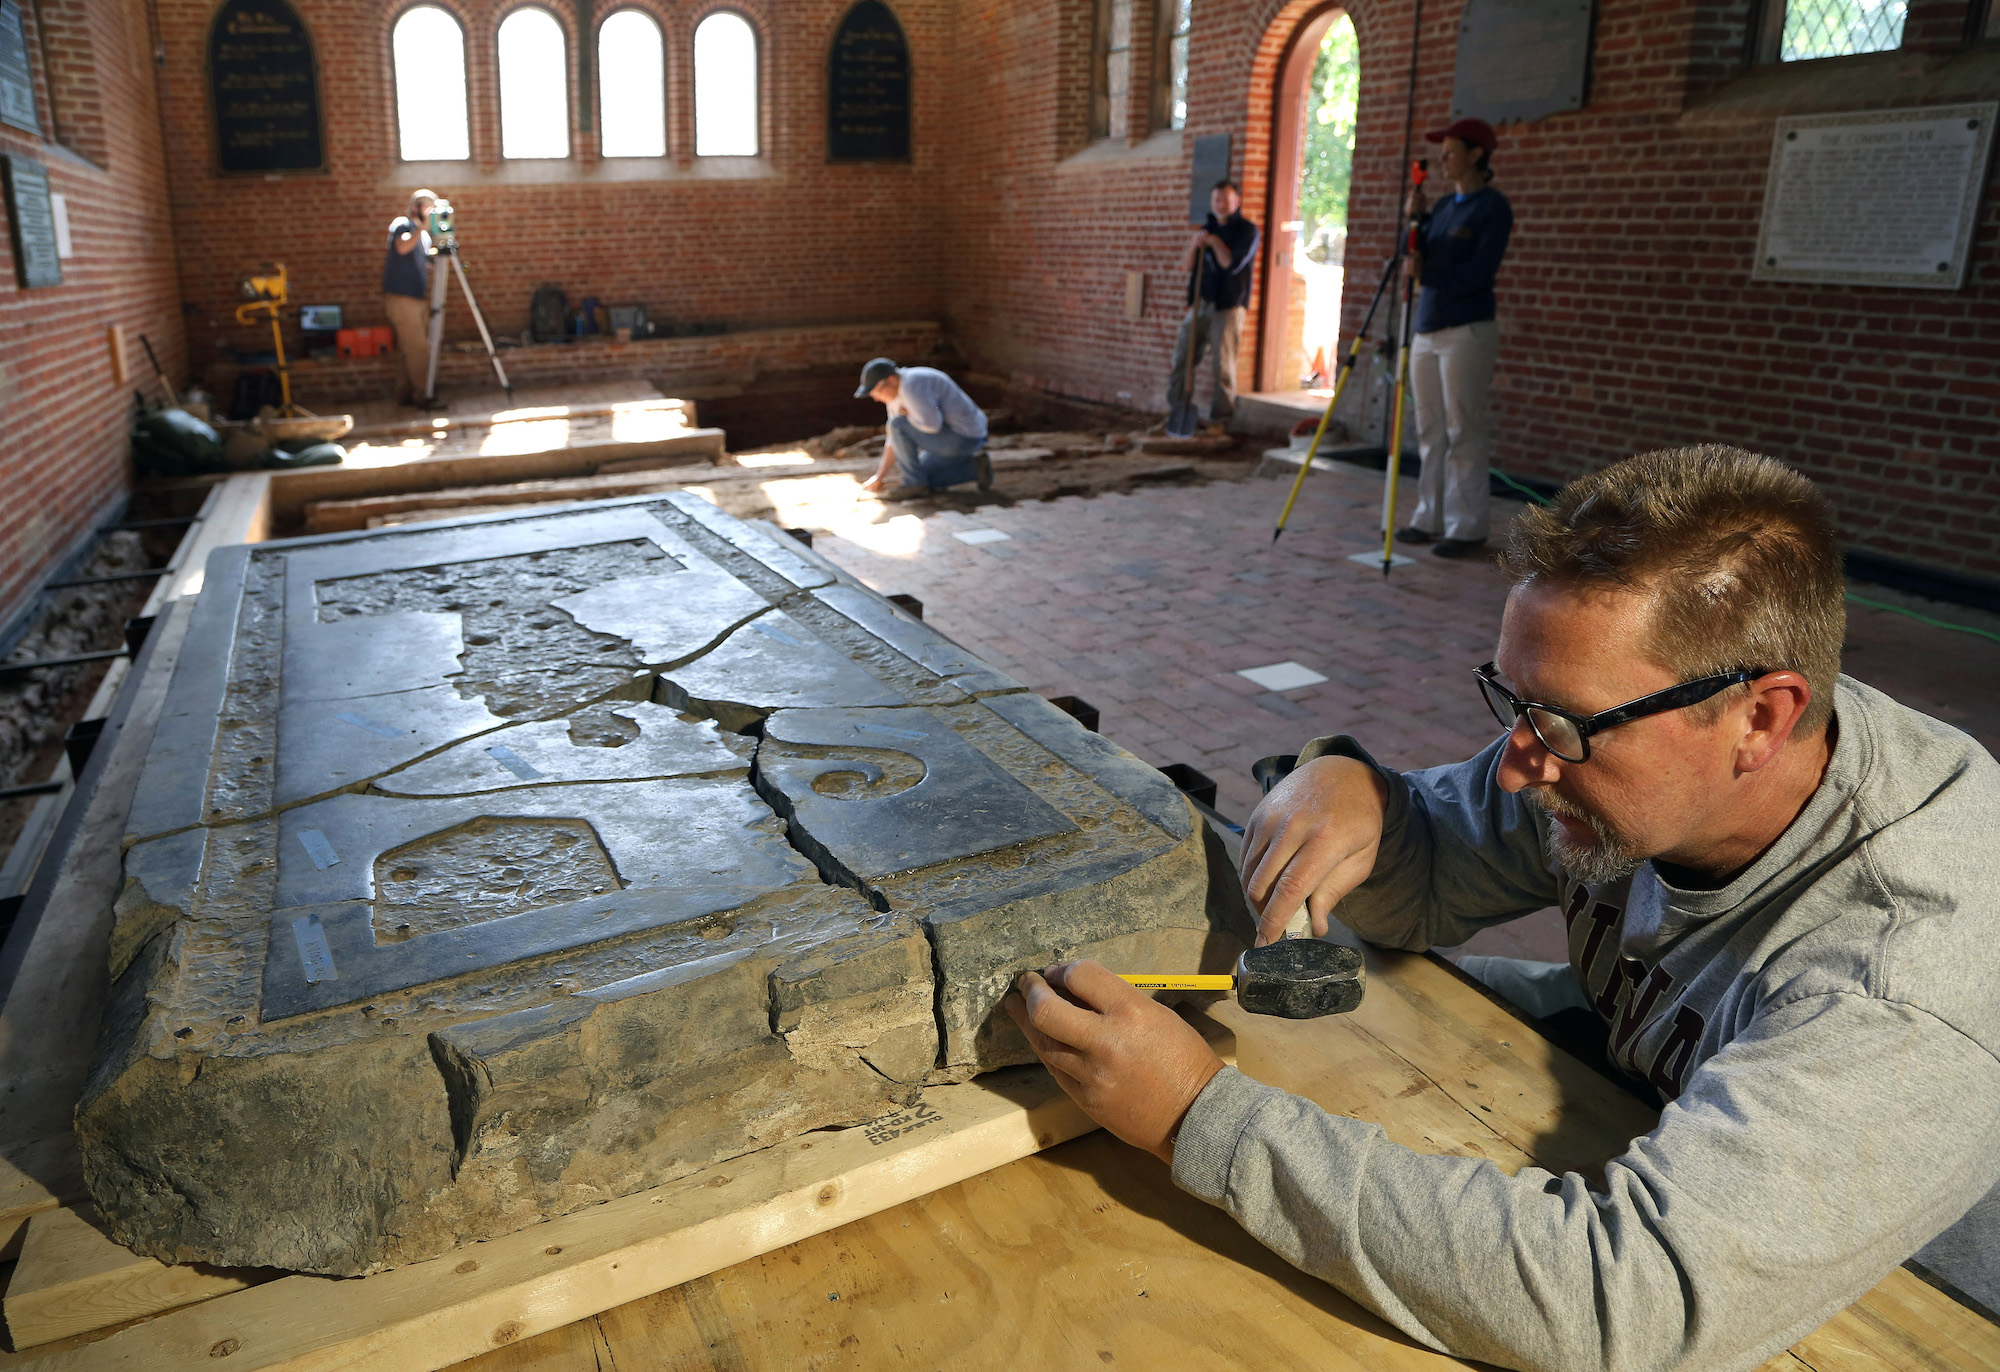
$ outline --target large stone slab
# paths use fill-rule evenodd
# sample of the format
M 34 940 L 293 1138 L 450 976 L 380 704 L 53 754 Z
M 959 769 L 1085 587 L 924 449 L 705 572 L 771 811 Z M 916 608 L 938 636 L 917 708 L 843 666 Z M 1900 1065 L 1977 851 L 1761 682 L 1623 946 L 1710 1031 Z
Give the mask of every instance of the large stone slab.
M 802 548 L 684 495 L 609 502 L 553 514 L 233 548 L 216 554 L 135 804 L 110 953 L 114 994 L 76 1128 L 93 1197 L 119 1239 L 160 1259 L 355 1274 L 414 1260 L 668 1179 L 814 1128 L 859 1124 L 902 1106 L 917 1088 L 1030 1058 L 999 1004 L 1016 972 L 1061 956 L 1096 955 L 1132 969 L 1226 968 L 1252 930 L 1238 887 L 1185 800 L 1160 776 Z

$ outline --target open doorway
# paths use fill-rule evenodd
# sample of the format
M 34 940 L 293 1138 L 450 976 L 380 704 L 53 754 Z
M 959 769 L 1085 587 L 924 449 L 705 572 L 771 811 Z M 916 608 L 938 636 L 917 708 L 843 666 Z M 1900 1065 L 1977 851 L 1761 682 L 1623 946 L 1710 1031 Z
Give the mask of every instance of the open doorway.
M 1334 6 L 1302 23 L 1282 62 L 1275 92 L 1269 215 L 1271 243 L 1259 354 L 1259 391 L 1294 391 L 1326 385 L 1336 361 L 1348 197 L 1353 157 L 1359 70 L 1357 38 L 1346 11 Z

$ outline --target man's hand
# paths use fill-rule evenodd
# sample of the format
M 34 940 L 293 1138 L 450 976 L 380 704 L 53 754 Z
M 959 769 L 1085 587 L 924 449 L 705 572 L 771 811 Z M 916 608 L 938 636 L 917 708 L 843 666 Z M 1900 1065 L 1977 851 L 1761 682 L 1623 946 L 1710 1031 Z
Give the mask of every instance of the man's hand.
M 885 474 L 878 470 L 860 483 L 861 489 L 870 492 L 879 492 L 885 484 Z
M 1412 186 L 1406 198 L 1405 207 L 1405 218 L 1411 218 L 1419 216 L 1425 211 L 1427 204 L 1427 199 L 1420 186 Z
M 1119 1138 L 1172 1164 L 1173 1136 L 1188 1109 L 1223 1065 L 1200 1035 L 1178 1015 L 1091 960 L 1053 965 L 1043 973 L 1023 972 L 1004 1005 L 1050 1072 L 1078 1106 Z
M 1259 945 L 1276 941 L 1302 903 L 1307 906 L 1314 936 L 1325 936 L 1332 907 L 1373 872 L 1387 803 L 1387 783 L 1374 769 L 1354 758 L 1322 757 L 1305 764 L 1281 781 L 1254 811 L 1246 826 L 1242 852 L 1246 891 L 1260 912 Z

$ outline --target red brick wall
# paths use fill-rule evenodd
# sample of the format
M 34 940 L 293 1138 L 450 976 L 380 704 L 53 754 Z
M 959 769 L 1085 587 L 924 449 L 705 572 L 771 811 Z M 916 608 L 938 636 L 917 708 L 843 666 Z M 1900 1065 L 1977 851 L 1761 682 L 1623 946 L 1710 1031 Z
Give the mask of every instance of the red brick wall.
M 1835 501 L 1848 540 L 1868 549 L 1988 577 L 2000 575 L 2000 421 L 2000 262 L 2000 193 L 1989 183 L 1965 289 L 1947 291 L 1762 283 L 1749 280 L 1776 116 L 1872 109 L 2000 96 L 2000 52 L 1972 53 L 1941 81 L 1935 74 L 1949 57 L 1909 51 L 1738 74 L 1743 10 L 1600 0 L 1592 86 L 1586 110 L 1503 130 L 1497 182 L 1516 210 L 1516 234 L 1500 279 L 1501 358 L 1494 389 L 1500 465 L 1546 478 L 1566 478 L 1642 450 L 1711 440 L 1777 455 L 1819 481 Z M 1396 58 L 1397 79 L 1364 86 L 1350 268 L 1372 273 L 1388 241 L 1404 53 L 1370 51 L 1364 34 L 1364 61 Z M 1457 3 L 1426 5 L 1418 124 L 1443 124 L 1448 113 Z M 1912 19 L 1939 30 L 1934 6 L 1912 6 Z
M 0 516 L 0 624 L 6 623 L 55 560 L 85 532 L 128 482 L 128 425 L 134 387 L 151 376 L 138 335 L 149 337 L 170 375 L 180 375 L 185 364 L 147 16 L 142 0 L 64 0 L 39 7 L 49 31 L 36 31 L 36 5 L 24 6 L 43 138 L 0 125 L 0 152 L 44 163 L 54 192 L 68 196 L 74 255 L 62 262 L 62 285 L 20 290 L 8 240 L 0 235 L 0 473 L 6 481 L 6 509 Z M 128 385 L 116 385 L 105 335 L 113 323 L 128 330 Z
M 380 283 L 386 229 L 416 187 L 426 184 L 451 199 L 473 289 L 495 332 L 517 335 L 527 327 L 530 295 L 544 281 L 563 286 L 571 301 L 644 302 L 657 320 L 726 322 L 731 328 L 936 318 L 942 303 L 936 188 L 946 140 L 947 6 L 943 0 L 905 0 L 895 5 L 911 49 L 914 147 L 911 165 L 833 166 L 826 164 L 825 77 L 828 43 L 850 0 L 747 0 L 732 5 L 760 29 L 763 160 L 755 174 L 729 175 L 712 160 L 693 158 L 692 36 L 709 0 L 631 0 L 660 19 L 667 39 L 670 155 L 640 180 L 596 157 L 595 133 L 572 132 L 572 158 L 563 163 L 500 160 L 495 28 L 512 5 L 502 0 L 439 0 L 466 28 L 473 157 L 446 170 L 399 163 L 389 51 L 390 24 L 405 6 L 378 0 L 294 0 L 317 45 L 329 171 L 270 179 L 222 177 L 215 170 L 211 107 L 203 76 L 210 0 L 157 0 L 169 73 L 165 111 L 191 343 L 200 364 L 264 337 L 233 322 L 237 274 L 267 259 L 287 264 L 294 303 L 343 304 L 349 324 L 383 324 Z M 574 8 L 564 0 L 548 0 L 567 30 L 572 109 L 576 101 L 577 41 Z M 477 338 L 455 283 L 447 316 L 447 340 Z M 598 22 L 628 0 L 596 0 Z
M 2000 96 L 2000 51 L 1957 55 L 1964 8 L 1953 0 L 1913 3 L 1907 51 L 1741 75 L 1747 3 L 1599 0 L 1593 83 L 1584 111 L 1503 129 L 1498 184 L 1515 205 L 1516 237 L 1500 279 L 1502 351 L 1494 394 L 1502 466 L 1559 479 L 1652 447 L 1699 441 L 1735 442 L 1786 459 L 1825 484 L 1855 545 L 1980 575 L 2000 577 L 2000 421 L 2000 263 L 2000 190 L 1989 183 L 1967 288 L 1956 292 L 1752 283 L 1749 278 L 1774 118 L 1781 114 L 1882 108 Z M 1263 207 L 1272 86 L 1285 39 L 1316 7 L 1307 0 L 1197 0 L 1193 28 L 1195 87 L 1186 146 L 1078 156 L 1091 20 L 1086 0 L 968 4 L 959 12 L 950 205 L 949 328 L 974 364 L 1073 395 L 1160 407 L 1180 288 L 1181 219 L 1194 134 L 1234 131 L 1251 214 Z M 1352 280 L 1372 284 L 1389 247 L 1404 129 L 1411 0 L 1356 0 L 1362 76 L 1348 268 Z M 1448 119 L 1460 0 L 1428 0 L 1424 8 L 1415 128 Z M 1123 317 L 1123 272 L 1150 274 L 1145 319 Z M 1245 330 L 1244 378 L 1254 377 L 1254 324 Z M 1349 296 L 1349 329 L 1366 303 Z

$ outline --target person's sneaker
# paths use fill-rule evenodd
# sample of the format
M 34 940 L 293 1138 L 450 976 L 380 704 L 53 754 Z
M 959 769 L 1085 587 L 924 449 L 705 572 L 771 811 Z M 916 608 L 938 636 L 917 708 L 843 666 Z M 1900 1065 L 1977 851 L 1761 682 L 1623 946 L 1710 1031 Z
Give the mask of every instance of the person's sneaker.
M 1433 555 L 1452 559 L 1472 557 L 1482 552 L 1486 545 L 1486 539 L 1466 540 L 1446 538 L 1438 541 L 1432 549 Z
M 978 490 L 987 491 L 992 489 L 994 482 L 991 458 L 986 452 L 982 451 L 976 455 L 976 482 Z
M 921 485 L 904 485 L 886 492 L 880 498 L 885 501 L 900 502 L 929 498 L 934 493 L 930 487 Z
M 1396 531 L 1396 541 L 1416 545 L 1431 543 L 1435 536 L 1414 526 L 1409 526 Z

